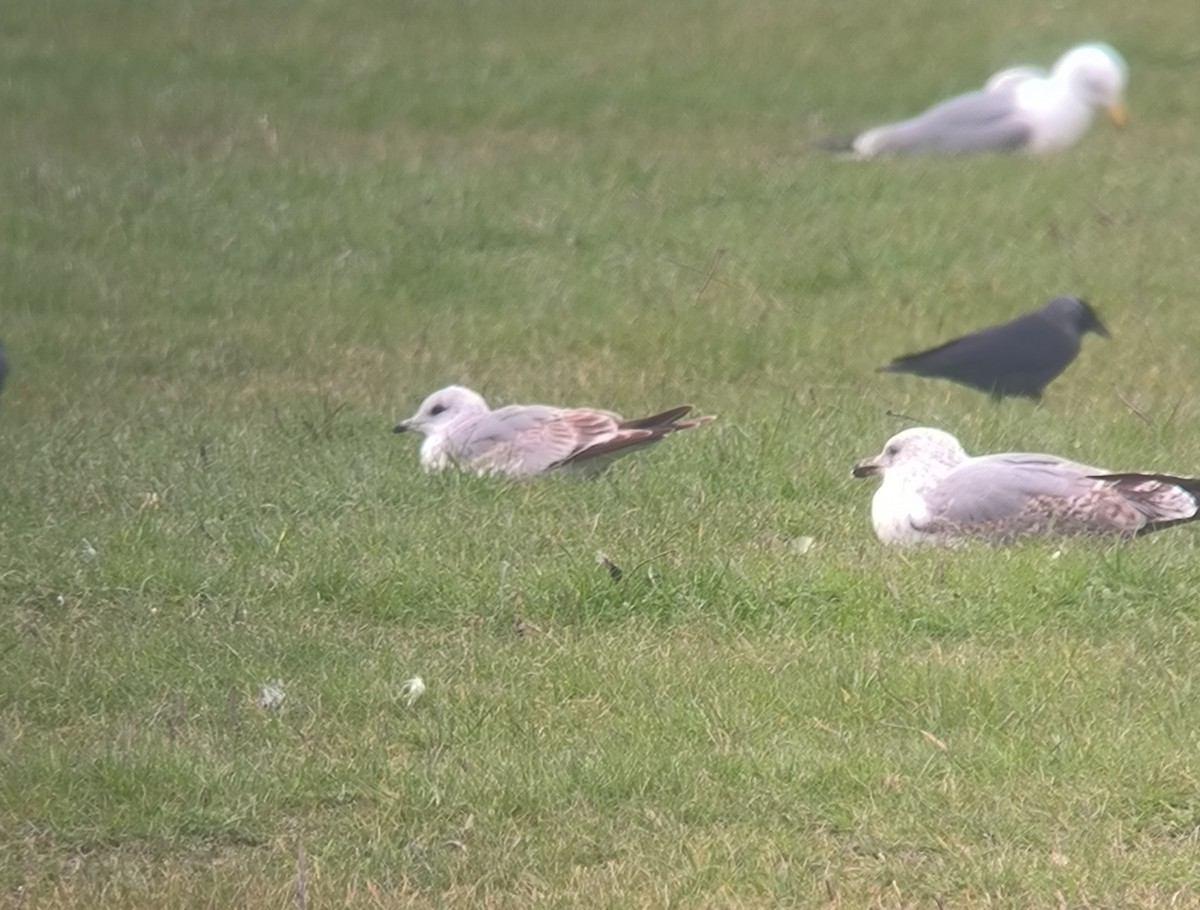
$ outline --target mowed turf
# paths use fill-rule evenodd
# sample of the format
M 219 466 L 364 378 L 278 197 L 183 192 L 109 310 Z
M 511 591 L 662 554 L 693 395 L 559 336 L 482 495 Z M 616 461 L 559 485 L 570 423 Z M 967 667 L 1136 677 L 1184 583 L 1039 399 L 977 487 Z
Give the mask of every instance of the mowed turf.
M 870 483 L 850 479 L 849 466 L 913 420 L 953 431 L 970 450 L 1047 450 L 1112 468 L 1200 473 L 1200 322 L 1196 310 L 1200 122 L 1195 95 L 1200 8 L 1191 3 L 767 2 L 117 2 L 20 0 L 5 8 L 0 36 L 0 328 L 12 370 L 0 406 L 0 907 L 355 907 L 1198 906 L 1200 526 L 1125 543 L 1077 540 L 927 553 L 884 550 L 869 528 Z M 1132 65 L 1128 130 L 1098 122 L 1079 146 L 1052 157 L 851 162 L 815 151 L 816 141 L 911 113 L 1015 63 L 1049 63 L 1071 44 L 1111 40 Z M 456 381 L 500 403 L 546 401 L 644 413 L 686 402 L 720 419 L 616 464 L 601 480 L 523 483 L 419 473 L 415 439 L 389 432 L 429 392 Z M 1088 298 L 1114 335 L 1092 339 L 1040 406 L 988 399 L 950 384 L 872 372 L 894 356 L 1018 315 L 1061 293 Z M 402 687 L 418 674 L 428 691 L 410 706 Z M 266 685 L 284 693 L 275 708 L 258 704 Z

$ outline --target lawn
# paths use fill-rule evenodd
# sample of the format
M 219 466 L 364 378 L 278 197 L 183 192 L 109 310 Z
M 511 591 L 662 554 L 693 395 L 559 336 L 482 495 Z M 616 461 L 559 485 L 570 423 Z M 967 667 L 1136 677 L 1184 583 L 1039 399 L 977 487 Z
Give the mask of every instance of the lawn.
M 0 327 L 11 369 L 0 407 L 0 906 L 30 908 L 233 907 L 1200 907 L 1200 526 L 1125 542 L 1079 539 L 929 552 L 884 549 L 869 527 L 870 482 L 852 480 L 849 467 L 913 421 L 954 431 L 970 450 L 1050 451 L 1110 467 L 1200 474 L 1200 325 L 1197 316 L 1199 5 L 898 0 L 891 5 L 772 0 L 505 2 L 12 0 L 0 17 Z M 1097 122 L 1080 145 L 1052 156 L 850 161 L 818 150 L 819 141 L 914 112 L 1013 63 L 1049 63 L 1071 44 L 1108 39 L 1131 63 L 1128 128 Z M 620 462 L 596 482 L 554 476 L 528 483 L 419 471 L 416 440 L 389 432 L 429 392 L 457 381 L 492 401 L 587 404 L 639 415 L 686 402 L 719 419 Z M 1114 336 L 1093 338 L 1039 406 L 874 369 L 893 357 L 1014 316 L 1062 293 L 1087 297 Z M 403 686 L 416 675 L 428 688 L 410 705 Z

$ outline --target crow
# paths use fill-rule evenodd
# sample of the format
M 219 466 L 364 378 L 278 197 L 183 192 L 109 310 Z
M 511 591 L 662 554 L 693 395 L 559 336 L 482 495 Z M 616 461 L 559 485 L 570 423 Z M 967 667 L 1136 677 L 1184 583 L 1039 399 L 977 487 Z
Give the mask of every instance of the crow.
M 1039 309 L 1007 323 L 983 329 L 922 352 L 901 356 L 877 370 L 946 379 L 986 392 L 997 401 L 1005 396 L 1024 397 L 1039 400 L 1046 386 L 1067 368 L 1080 351 L 1082 335 L 1090 331 L 1107 338 L 1110 334 L 1089 304 L 1077 297 L 1056 297 Z

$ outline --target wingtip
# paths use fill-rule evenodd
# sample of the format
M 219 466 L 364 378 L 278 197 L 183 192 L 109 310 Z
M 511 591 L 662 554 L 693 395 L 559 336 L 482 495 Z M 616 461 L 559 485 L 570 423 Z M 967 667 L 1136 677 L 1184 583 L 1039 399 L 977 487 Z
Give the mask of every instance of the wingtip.
M 1200 519 L 1200 478 L 1164 474 L 1132 472 L 1128 473 L 1089 475 L 1094 479 L 1115 484 L 1124 496 L 1138 500 L 1138 509 L 1149 520 L 1134 533 L 1141 535 Z
M 678 421 L 673 425 L 677 429 L 685 429 L 692 428 L 712 422 L 717 419 L 717 415 L 702 415 L 694 418 L 689 418 L 686 420 Z
M 717 415 L 699 415 L 695 416 L 690 416 L 685 419 L 676 419 L 673 423 L 677 428 L 689 428 L 711 422 L 717 419 Z M 681 405 L 678 410 L 680 411 L 679 418 L 682 418 L 689 414 L 695 407 L 691 405 Z
M 623 429 L 652 429 L 663 428 L 669 430 L 687 428 L 705 422 L 713 418 L 697 417 L 686 417 L 693 409 L 693 405 L 680 405 L 656 414 L 644 417 L 620 421 L 619 426 Z

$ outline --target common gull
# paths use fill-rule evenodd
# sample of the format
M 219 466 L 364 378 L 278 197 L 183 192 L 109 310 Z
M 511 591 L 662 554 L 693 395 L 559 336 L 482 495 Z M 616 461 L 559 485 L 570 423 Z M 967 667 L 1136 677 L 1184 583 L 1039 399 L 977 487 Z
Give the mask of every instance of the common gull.
M 1200 518 L 1200 479 L 1153 473 L 1114 473 L 1047 454 L 1009 453 L 970 457 L 955 437 L 940 430 L 922 427 L 904 430 L 888 440 L 881 454 L 856 463 L 852 472 L 855 477 L 881 476 L 882 481 L 872 500 L 871 518 L 880 541 L 893 545 L 950 544 L 972 538 L 1003 544 L 1028 535 L 1048 536 L 1078 534 L 1134 536 Z
M 683 405 L 643 418 L 626 420 L 611 412 L 584 408 L 567 409 L 543 405 L 512 405 L 492 411 L 479 393 L 454 384 L 428 396 L 413 416 L 394 425 L 395 433 L 414 430 L 426 435 L 420 450 L 420 462 L 427 472 L 452 466 L 482 474 L 498 474 L 517 477 L 564 469 L 590 474 L 600 473 L 615 458 L 657 442 L 673 432 L 698 426 L 714 419 L 710 416 L 686 418 L 692 406 Z
M 921 352 L 901 356 L 878 370 L 950 380 L 988 393 L 996 399 L 1006 396 L 1021 396 L 1038 400 L 1047 385 L 1067 368 L 1080 351 L 1082 336 L 1089 331 L 1108 338 L 1109 333 L 1091 306 L 1084 300 L 1074 297 L 1056 297 L 1039 309 L 1007 323 L 983 329 Z
M 1077 142 L 1086 132 L 1097 109 L 1104 109 L 1116 126 L 1125 123 L 1123 97 L 1129 70 L 1122 56 L 1107 43 L 1079 45 L 1060 57 L 1048 75 L 1040 75 L 1031 67 L 1014 67 L 994 75 L 984 89 L 953 97 L 912 118 L 867 130 L 853 139 L 852 150 L 861 157 L 898 154 L 1021 151 L 1037 154 L 1064 148 Z

